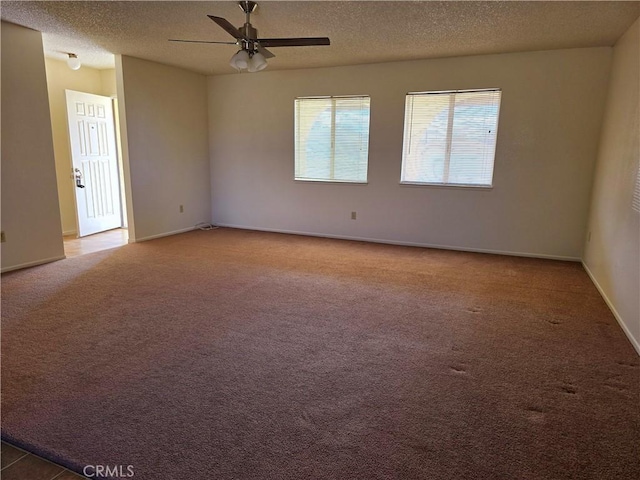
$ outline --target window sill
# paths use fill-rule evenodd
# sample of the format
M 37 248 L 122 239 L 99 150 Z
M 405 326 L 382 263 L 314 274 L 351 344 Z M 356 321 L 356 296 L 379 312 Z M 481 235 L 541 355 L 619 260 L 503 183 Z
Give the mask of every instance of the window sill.
M 295 182 L 307 183 L 324 184 L 329 184 L 352 185 L 368 185 L 368 182 L 352 181 L 331 180 L 313 179 L 308 179 L 294 178 Z
M 417 187 L 427 187 L 448 188 L 452 188 L 457 189 L 462 188 L 482 190 L 492 190 L 494 185 L 484 185 L 462 184 L 452 184 L 438 183 L 434 183 L 412 182 L 402 181 L 398 184 L 402 186 Z

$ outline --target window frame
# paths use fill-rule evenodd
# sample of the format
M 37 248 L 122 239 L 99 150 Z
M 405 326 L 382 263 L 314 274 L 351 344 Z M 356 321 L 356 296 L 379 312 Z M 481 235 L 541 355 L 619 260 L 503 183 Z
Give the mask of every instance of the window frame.
M 640 163 L 637 168 L 636 179 L 633 190 L 632 195 L 632 208 L 635 212 L 640 213 Z
M 502 89 L 498 87 L 486 88 L 431 91 L 409 92 L 405 95 L 405 105 L 403 135 L 403 141 L 401 161 L 401 171 L 399 184 L 402 186 L 419 187 L 454 188 L 466 188 L 482 190 L 492 190 L 494 186 L 495 163 L 497 150 L 499 123 L 502 98 Z M 425 182 L 410 180 L 403 180 L 405 165 L 405 158 L 407 134 L 407 128 L 412 119 L 407 114 L 408 99 L 413 96 L 420 96 L 450 94 L 467 93 L 473 92 L 499 92 L 498 110 L 496 116 L 496 128 L 495 145 L 493 151 L 492 172 L 490 184 L 457 183 L 451 182 Z M 447 135 L 446 157 L 447 167 L 451 162 L 450 154 L 453 135 L 451 129 L 455 112 L 449 107 L 449 113 Z M 450 97 L 455 103 L 455 96 Z
M 371 95 L 334 95 L 294 97 L 294 170 L 293 181 L 298 182 L 317 184 L 363 185 L 368 185 L 369 163 L 370 141 L 371 109 Z M 303 100 L 315 100 L 330 99 L 332 103 L 331 108 L 331 158 L 330 162 L 331 178 L 305 178 L 297 176 L 298 156 L 298 149 L 300 134 L 298 123 L 298 101 Z M 336 100 L 343 99 L 357 99 L 362 98 L 368 99 L 369 112 L 367 120 L 366 163 L 365 180 L 347 180 L 334 178 L 336 145 L 335 137 L 336 131 Z

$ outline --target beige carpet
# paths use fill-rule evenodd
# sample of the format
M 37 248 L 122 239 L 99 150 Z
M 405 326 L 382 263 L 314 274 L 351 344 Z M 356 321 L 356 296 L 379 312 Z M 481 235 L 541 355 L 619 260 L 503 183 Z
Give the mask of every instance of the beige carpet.
M 225 229 L 197 231 L 2 275 L 2 437 L 80 472 L 84 465 L 133 465 L 136 479 L 635 479 L 640 478 L 640 371 L 638 357 L 580 265 L 574 263 L 391 246 Z

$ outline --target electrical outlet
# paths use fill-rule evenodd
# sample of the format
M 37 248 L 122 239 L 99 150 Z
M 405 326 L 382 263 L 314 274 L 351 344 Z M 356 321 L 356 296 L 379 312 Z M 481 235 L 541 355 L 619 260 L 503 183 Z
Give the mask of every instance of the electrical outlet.
M 352 211 L 351 214 L 351 218 L 352 220 L 356 220 L 357 214 L 355 211 Z
M 0 234 L 0 242 L 4 243 L 5 241 L 6 243 L 6 236 L 4 231 L 1 231 Z
M 180 213 L 183 213 L 184 211 L 184 206 L 182 205 L 180 205 L 179 208 Z

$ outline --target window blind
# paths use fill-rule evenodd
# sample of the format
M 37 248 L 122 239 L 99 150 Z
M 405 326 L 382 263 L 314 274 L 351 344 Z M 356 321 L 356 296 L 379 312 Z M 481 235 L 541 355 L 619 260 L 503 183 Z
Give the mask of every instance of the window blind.
M 501 93 L 499 89 L 412 93 L 406 95 L 402 170 L 401 181 L 407 183 L 442 184 L 450 185 L 491 186 L 492 182 Z
M 636 177 L 635 187 L 634 189 L 632 203 L 632 207 L 635 211 L 640 212 L 640 165 L 639 165 Z
M 370 106 L 370 96 L 354 96 L 350 97 L 334 97 L 300 98 L 295 100 L 295 180 L 349 182 L 358 182 L 363 183 L 367 181 L 369 130 Z

